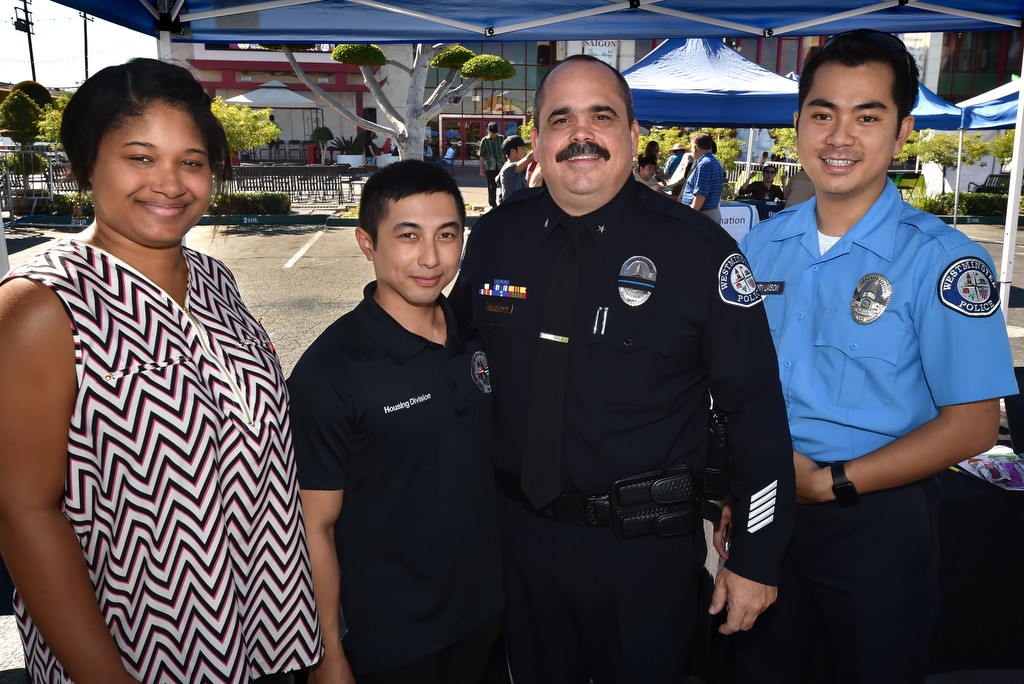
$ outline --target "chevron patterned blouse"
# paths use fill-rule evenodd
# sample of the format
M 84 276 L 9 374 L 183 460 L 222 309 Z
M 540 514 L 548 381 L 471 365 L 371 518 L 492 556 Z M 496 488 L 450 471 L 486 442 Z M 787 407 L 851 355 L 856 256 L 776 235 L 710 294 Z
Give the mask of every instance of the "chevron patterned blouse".
M 63 241 L 7 275 L 29 278 L 52 288 L 68 311 L 75 345 L 78 390 L 69 432 L 68 465 L 63 510 L 78 536 L 101 610 L 130 674 L 144 682 L 218 683 L 245 682 L 266 674 L 301 669 L 319 660 L 321 648 L 289 429 L 287 394 L 279 360 L 266 332 L 243 305 L 232 275 L 221 262 L 183 247 L 192 277 L 184 309 L 137 270 L 102 251 L 76 241 Z M 25 648 L 27 673 L 36 684 L 71 682 L 41 636 L 17 595 L 14 608 Z

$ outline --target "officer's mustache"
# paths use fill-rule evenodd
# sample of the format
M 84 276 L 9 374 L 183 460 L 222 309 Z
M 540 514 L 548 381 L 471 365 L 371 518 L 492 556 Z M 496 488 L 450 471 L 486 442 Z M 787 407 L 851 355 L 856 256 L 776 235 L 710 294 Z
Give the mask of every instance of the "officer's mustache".
M 565 148 L 556 154 L 555 160 L 558 164 L 572 157 L 583 155 L 598 155 L 606 161 L 610 160 L 610 151 L 594 142 L 588 142 L 582 143 L 576 142 L 570 144 Z

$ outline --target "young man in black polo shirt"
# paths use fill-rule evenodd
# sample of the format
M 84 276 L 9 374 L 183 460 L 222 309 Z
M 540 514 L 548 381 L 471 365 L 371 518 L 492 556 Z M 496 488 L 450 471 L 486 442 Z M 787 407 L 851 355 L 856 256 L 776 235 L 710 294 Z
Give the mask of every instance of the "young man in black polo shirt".
M 487 447 L 491 417 L 491 391 L 487 361 L 476 340 L 460 339 L 449 304 L 441 292 L 457 274 L 463 242 L 464 204 L 455 180 L 441 167 L 425 162 L 404 160 L 373 174 L 363 192 L 356 238 L 363 253 L 373 262 L 376 280 L 367 285 L 362 303 L 329 327 L 302 356 L 289 380 L 293 431 L 317 604 L 321 615 L 326 652 L 311 681 L 351 682 L 353 674 L 361 684 L 409 682 L 447 684 L 480 682 L 498 638 L 502 600 L 494 483 Z

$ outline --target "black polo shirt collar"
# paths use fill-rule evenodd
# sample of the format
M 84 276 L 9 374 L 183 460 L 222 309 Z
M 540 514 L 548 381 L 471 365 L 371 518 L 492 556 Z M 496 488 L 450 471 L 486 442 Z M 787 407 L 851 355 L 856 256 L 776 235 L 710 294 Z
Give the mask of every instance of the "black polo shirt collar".
M 627 226 L 631 216 L 630 210 L 638 184 L 630 174 L 620 190 L 607 204 L 588 214 L 578 217 L 584 224 L 594 243 L 600 247 L 613 235 L 622 232 Z M 547 190 L 544 196 L 546 200 L 542 209 L 543 225 L 549 236 L 562 219 L 568 216 L 555 202 Z
M 407 363 L 426 350 L 446 349 L 446 356 L 450 358 L 464 352 L 465 347 L 458 334 L 453 311 L 445 295 L 440 295 L 438 301 L 444 314 L 447 333 L 445 346 L 439 345 L 404 328 L 373 299 L 377 288 L 377 281 L 372 281 L 364 287 L 363 300 L 355 309 L 370 338 L 378 349 L 389 356 L 399 365 Z

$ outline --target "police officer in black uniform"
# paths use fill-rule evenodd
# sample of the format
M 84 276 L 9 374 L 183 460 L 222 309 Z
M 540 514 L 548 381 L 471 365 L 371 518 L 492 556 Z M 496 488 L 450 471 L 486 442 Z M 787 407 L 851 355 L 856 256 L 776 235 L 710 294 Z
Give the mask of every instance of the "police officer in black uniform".
M 774 351 L 757 287 L 734 241 L 713 222 L 632 180 L 631 167 L 638 134 L 628 86 L 617 71 L 592 57 L 573 56 L 551 71 L 537 90 L 531 143 L 545 174 L 545 188 L 524 192 L 488 214 L 474 228 L 452 300 L 457 312 L 484 339 L 497 409 L 497 438 L 494 450 L 504 557 L 507 606 L 506 633 L 512 675 L 517 682 L 682 682 L 697 613 L 697 587 L 706 552 L 699 509 L 701 475 L 708 457 L 709 393 L 728 420 L 733 490 L 737 498 L 732 552 L 718 578 L 710 612 L 725 613 L 724 634 L 746 629 L 775 600 L 780 558 L 791 533 L 794 499 L 792 450 Z

